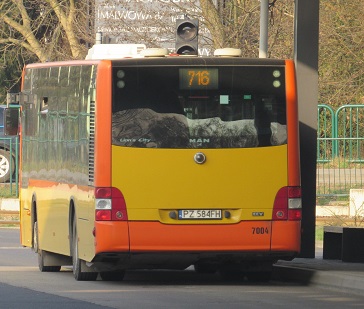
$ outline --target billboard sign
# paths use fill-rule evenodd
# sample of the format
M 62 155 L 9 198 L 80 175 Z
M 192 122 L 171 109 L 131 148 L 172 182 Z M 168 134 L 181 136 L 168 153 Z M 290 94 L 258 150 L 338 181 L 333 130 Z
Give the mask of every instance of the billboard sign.
M 201 11 L 198 0 L 95 0 L 95 26 L 96 32 L 100 32 L 111 41 L 107 43 L 145 44 L 148 47 L 159 47 L 168 48 L 172 53 L 175 48 L 175 36 L 176 20 L 186 18 L 197 18 L 200 20 L 199 35 L 199 55 L 209 55 L 211 51 L 207 42 L 210 35 L 208 30 L 201 21 Z

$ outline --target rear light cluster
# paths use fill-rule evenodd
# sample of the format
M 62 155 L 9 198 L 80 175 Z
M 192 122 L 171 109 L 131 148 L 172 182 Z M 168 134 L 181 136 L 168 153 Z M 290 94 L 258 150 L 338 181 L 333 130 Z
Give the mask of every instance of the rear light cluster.
M 95 190 L 95 215 L 96 221 L 124 221 L 128 219 L 125 200 L 121 192 L 117 188 L 109 187 L 96 187 Z
M 289 220 L 296 221 L 302 219 L 302 210 L 301 191 L 301 187 L 282 187 L 277 193 L 274 203 L 273 211 L 272 220 Z

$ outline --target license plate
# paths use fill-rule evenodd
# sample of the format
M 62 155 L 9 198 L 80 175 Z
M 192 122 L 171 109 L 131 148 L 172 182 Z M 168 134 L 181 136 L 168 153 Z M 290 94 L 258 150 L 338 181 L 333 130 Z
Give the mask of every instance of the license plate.
M 203 210 L 179 210 L 178 213 L 178 218 L 182 220 L 189 220 L 194 219 L 199 220 L 197 219 L 204 220 L 213 220 L 222 219 L 222 212 L 221 210 L 213 209 L 205 209 Z

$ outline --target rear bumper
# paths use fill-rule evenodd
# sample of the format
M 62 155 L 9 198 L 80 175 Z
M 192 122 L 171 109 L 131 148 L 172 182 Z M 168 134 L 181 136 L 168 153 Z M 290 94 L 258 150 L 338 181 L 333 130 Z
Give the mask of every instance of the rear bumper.
M 210 224 L 198 225 L 170 225 L 153 222 L 131 221 L 127 222 L 96 222 L 95 255 L 102 255 L 106 253 L 153 254 L 171 253 L 175 254 L 182 253 L 213 254 L 224 253 L 236 253 L 240 255 L 247 255 L 274 257 L 293 256 L 298 254 L 300 250 L 301 228 L 300 221 L 243 221 L 237 224 L 227 225 Z

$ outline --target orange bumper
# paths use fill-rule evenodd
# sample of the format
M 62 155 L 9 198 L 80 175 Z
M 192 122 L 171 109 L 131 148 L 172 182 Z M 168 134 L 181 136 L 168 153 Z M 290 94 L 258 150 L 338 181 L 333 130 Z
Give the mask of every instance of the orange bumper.
M 299 253 L 300 249 L 301 229 L 300 221 L 244 221 L 237 224 L 227 225 L 172 225 L 162 224 L 158 222 L 148 222 L 132 221 L 130 222 L 96 222 L 95 250 L 95 254 L 106 252 L 129 252 L 133 253 L 144 252 L 219 252 L 267 252 L 270 256 L 276 252 Z

